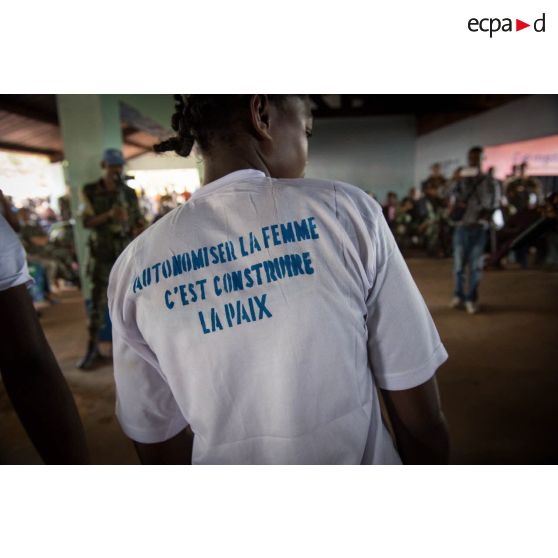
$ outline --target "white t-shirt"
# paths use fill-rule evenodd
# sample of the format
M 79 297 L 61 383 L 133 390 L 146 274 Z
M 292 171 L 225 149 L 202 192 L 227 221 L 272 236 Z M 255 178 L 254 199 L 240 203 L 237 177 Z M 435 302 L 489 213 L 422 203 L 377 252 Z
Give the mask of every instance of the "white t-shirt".
M 382 418 L 375 386 L 389 390 L 409 389 L 429 380 L 447 356 L 431 317 L 388 228 L 379 205 L 356 186 L 312 179 L 276 180 L 252 169 L 230 174 L 198 190 L 186 204 L 170 213 L 138 237 L 122 254 L 112 270 L 109 287 L 109 305 L 113 326 L 117 415 L 126 435 L 144 444 L 165 441 L 190 424 L 194 434 L 193 463 L 311 463 L 318 464 L 401 463 Z
M 32 281 L 28 271 L 25 252 L 20 240 L 4 217 L 0 214 L 0 292 Z

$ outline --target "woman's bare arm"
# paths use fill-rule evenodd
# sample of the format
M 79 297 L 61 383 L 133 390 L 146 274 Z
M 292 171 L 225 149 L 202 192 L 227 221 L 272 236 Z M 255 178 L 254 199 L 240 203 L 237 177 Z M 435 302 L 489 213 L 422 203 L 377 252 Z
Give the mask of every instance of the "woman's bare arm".
M 392 426 L 400 456 L 404 464 L 447 464 L 449 460 L 449 436 L 446 421 L 442 411 L 436 378 L 435 376 L 428 381 L 412 389 L 397 391 L 382 390 L 381 394 Z
M 73 397 L 43 332 L 26 286 L 21 285 L 0 292 L 0 370 L 7 393 L 24 427 L 45 463 L 50 464 L 88 464 L 90 460 L 83 428 Z
M 149 465 L 191 465 L 193 442 L 194 436 L 190 428 L 188 427 L 170 439 L 160 443 L 148 444 L 134 442 L 137 454 L 142 464 Z

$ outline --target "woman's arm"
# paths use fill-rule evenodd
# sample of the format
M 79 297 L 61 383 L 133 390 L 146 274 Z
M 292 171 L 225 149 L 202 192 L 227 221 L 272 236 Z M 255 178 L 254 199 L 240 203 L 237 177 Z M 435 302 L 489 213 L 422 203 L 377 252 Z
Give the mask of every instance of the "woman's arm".
M 193 442 L 194 436 L 190 428 L 189 426 L 172 438 L 163 442 L 150 444 L 141 443 L 134 441 L 135 448 L 141 463 L 147 465 L 191 465 Z
M 0 292 L 0 370 L 7 393 L 26 431 L 46 464 L 88 464 L 90 460 L 82 424 L 73 397 L 43 332 L 29 294 L 25 285 L 20 285 Z
M 400 391 L 393 391 L 381 390 L 382 397 L 392 426 L 398 450 L 404 464 L 448 464 L 449 458 L 450 442 L 446 421 L 441 409 L 440 400 L 436 378 L 434 375 L 430 380 L 414 388 Z

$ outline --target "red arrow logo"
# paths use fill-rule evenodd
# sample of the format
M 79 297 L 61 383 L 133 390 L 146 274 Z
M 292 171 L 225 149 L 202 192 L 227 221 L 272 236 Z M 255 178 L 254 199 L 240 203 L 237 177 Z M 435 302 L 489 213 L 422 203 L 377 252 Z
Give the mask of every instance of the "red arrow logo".
M 530 26 L 531 25 L 522 21 L 523 20 L 516 19 L 516 31 L 519 31 L 524 29 Z

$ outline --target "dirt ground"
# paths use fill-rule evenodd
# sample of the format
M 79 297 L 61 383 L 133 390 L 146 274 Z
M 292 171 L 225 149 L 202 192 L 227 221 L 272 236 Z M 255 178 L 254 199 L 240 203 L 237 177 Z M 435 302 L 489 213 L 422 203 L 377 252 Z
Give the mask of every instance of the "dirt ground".
M 438 373 L 443 405 L 450 427 L 452 443 L 452 464 L 558 463 L 558 415 L 556 401 L 558 394 L 558 273 L 513 270 L 486 272 L 481 287 L 481 313 L 473 316 L 448 308 L 451 295 L 451 262 L 446 260 L 412 259 L 409 266 L 428 304 L 450 357 Z M 44 310 L 41 322 L 76 399 L 85 428 L 94 463 L 103 464 L 132 464 L 138 462 L 131 444 L 122 433 L 114 416 L 114 386 L 110 362 L 95 371 L 84 373 L 74 367 L 86 344 L 84 305 L 79 292 L 65 292 L 60 303 Z M 32 464 L 42 462 L 25 435 L 0 382 L 0 463 Z

